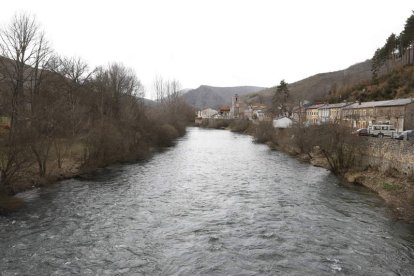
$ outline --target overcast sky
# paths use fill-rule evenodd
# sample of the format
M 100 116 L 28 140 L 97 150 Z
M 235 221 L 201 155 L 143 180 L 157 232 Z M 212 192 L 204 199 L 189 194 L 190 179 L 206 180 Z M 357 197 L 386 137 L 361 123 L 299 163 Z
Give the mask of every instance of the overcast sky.
M 195 0 L 99 1 L 39 1 L 13 1 L 3 1 L 0 8 L 1 25 L 7 24 L 16 12 L 27 12 L 36 16 L 56 52 L 62 55 L 83 57 L 91 66 L 104 65 L 116 61 L 133 68 L 146 88 L 148 98 L 151 93 L 153 80 L 156 75 L 179 80 L 184 88 L 195 88 L 202 84 L 218 86 L 236 86 L 240 85 L 273 86 L 283 79 L 290 83 L 318 73 L 339 70 L 372 57 L 375 49 L 382 45 L 391 32 L 399 33 L 414 8 L 414 0 L 387 1 L 337 0 L 296 0 L 276 1 L 254 0 L 213 0 L 199 1 Z

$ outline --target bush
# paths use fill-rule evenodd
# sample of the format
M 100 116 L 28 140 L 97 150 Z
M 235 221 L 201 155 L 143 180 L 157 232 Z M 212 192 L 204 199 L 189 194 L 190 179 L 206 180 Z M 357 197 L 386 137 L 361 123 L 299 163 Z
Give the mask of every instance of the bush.
M 273 140 L 274 130 L 274 126 L 273 128 L 272 122 L 260 122 L 256 127 L 254 133 L 254 138 L 256 142 L 260 143 L 264 143 L 269 142 Z
M 230 127 L 231 131 L 236 132 L 242 133 L 246 132 L 251 125 L 251 122 L 248 120 L 234 120 L 234 121 L 230 123 Z
M 313 136 L 316 141 L 314 144 L 319 146 L 322 153 L 326 159 L 332 171 L 337 174 L 343 174 L 355 164 L 361 158 L 363 153 L 366 148 L 366 139 L 353 135 L 350 128 L 340 124 L 329 124 L 316 127 L 317 133 Z
M 226 119 L 203 119 L 203 120 L 200 126 L 203 127 L 207 128 L 220 129 L 225 129 L 229 127 L 230 125 L 230 120 Z
M 179 133 L 172 125 L 168 124 L 162 124 L 157 130 L 156 137 L 158 147 L 159 146 L 171 146 L 174 144 L 174 140 L 179 137 Z

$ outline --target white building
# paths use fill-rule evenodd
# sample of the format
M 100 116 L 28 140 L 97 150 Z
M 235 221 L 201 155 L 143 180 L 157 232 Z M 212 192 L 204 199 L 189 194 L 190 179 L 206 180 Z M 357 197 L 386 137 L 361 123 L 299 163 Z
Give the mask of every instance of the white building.
M 206 108 L 208 109 L 203 109 L 205 110 L 198 111 L 197 117 L 199 118 L 208 119 L 206 118 L 211 118 L 217 114 L 218 114 L 218 111 L 211 108 Z

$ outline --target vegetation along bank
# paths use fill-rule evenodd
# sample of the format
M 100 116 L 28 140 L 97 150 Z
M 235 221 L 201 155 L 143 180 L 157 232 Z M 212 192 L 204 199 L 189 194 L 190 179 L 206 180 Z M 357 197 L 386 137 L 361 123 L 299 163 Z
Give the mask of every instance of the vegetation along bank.
M 113 163 L 136 160 L 146 158 L 152 149 L 158 147 L 170 146 L 176 138 L 184 134 L 186 125 L 194 119 L 194 110 L 179 98 L 180 84 L 176 81 L 166 81 L 158 77 L 154 84 L 158 101 L 152 102 L 144 99 L 144 88 L 133 70 L 122 64 L 116 62 L 103 66 L 92 68 L 80 58 L 60 56 L 54 52 L 41 29 L 33 17 L 23 14 L 18 14 L 9 25 L 0 30 L 0 188 L 0 212 L 8 211 L 19 205 L 18 200 L 10 196 L 27 189 L 48 184 L 62 178 L 72 177 Z

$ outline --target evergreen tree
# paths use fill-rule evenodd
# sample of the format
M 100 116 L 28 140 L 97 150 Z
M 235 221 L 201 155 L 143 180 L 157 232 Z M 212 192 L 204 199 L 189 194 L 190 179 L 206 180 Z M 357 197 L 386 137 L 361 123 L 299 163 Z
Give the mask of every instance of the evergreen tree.
M 287 105 L 289 97 L 289 93 L 288 84 L 285 80 L 281 80 L 280 84 L 277 86 L 275 92 L 273 96 L 272 103 L 273 111 L 274 115 L 279 116 L 288 116 L 288 110 Z
M 404 50 L 408 52 L 407 55 L 407 63 L 411 65 L 413 58 L 412 59 L 412 54 L 414 46 L 414 11 L 413 13 L 408 19 L 407 17 L 406 23 L 403 30 L 400 35 L 401 39 L 401 43 Z

